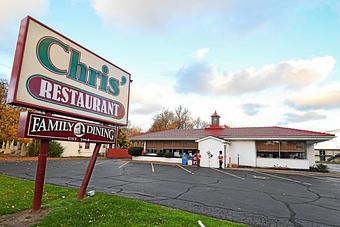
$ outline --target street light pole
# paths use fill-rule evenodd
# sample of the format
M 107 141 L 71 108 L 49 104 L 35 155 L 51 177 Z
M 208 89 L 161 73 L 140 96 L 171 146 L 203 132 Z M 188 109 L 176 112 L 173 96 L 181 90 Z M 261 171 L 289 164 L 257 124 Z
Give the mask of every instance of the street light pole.
M 278 153 L 278 159 L 280 159 L 280 141 L 273 141 L 273 142 L 278 144 L 278 151 L 279 155 Z

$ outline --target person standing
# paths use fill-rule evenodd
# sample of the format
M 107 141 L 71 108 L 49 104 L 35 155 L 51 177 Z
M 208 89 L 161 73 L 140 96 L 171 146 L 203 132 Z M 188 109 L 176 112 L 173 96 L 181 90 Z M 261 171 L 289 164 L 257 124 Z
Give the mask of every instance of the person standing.
M 195 166 L 197 166 L 197 153 L 195 152 L 193 156 L 193 161 L 192 165 Z
M 222 169 L 223 159 L 222 151 L 219 151 L 218 162 L 219 160 L 219 168 Z
M 197 166 L 200 167 L 200 165 L 201 155 L 199 150 L 197 150 L 196 157 L 197 155 L 196 159 L 197 157 Z

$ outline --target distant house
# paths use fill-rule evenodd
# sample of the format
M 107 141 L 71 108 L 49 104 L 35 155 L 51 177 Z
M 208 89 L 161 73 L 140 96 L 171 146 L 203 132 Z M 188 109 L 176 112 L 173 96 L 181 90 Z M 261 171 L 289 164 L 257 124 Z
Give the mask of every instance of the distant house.
M 211 117 L 211 125 L 203 129 L 176 129 L 140 134 L 129 139 L 133 142 L 142 142 L 144 146 L 144 156 L 134 157 L 137 160 L 158 160 L 181 163 L 180 157 L 185 153 L 191 155 L 199 150 L 202 157 L 201 166 L 206 167 L 218 167 L 218 155 L 221 150 L 224 157 L 224 168 L 237 165 L 255 167 L 270 167 L 300 169 L 307 169 L 315 164 L 314 145 L 316 143 L 326 141 L 334 138 L 334 134 L 280 127 L 244 127 L 230 128 L 220 126 L 219 122 L 220 116 L 215 112 Z M 171 154 L 174 158 L 168 158 L 157 159 L 158 156 L 164 156 L 163 153 Z
M 335 134 L 336 138 L 331 139 L 331 140 L 319 143 L 314 146 L 315 152 L 316 161 L 333 161 L 340 162 L 340 129 L 335 129 L 337 130 L 327 131 L 330 133 Z
M 81 142 L 57 141 L 64 147 L 64 152 L 62 153 L 62 157 L 88 157 L 92 156 L 93 150 L 94 152 L 95 143 Z M 108 144 L 104 144 L 101 146 L 100 153 L 101 153 L 105 154 L 109 146 Z

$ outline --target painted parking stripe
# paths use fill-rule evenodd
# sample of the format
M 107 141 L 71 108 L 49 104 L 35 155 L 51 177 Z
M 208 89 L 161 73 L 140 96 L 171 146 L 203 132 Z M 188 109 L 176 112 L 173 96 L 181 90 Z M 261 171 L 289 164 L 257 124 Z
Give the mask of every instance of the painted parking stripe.
M 306 185 L 310 185 L 309 186 L 313 184 L 311 184 L 306 182 L 298 181 L 300 180 L 295 180 L 288 178 L 279 176 L 266 173 L 255 171 L 254 172 L 268 176 L 275 178 L 281 179 L 292 182 Z
M 180 165 L 177 165 L 178 167 L 191 174 L 195 174 L 194 173 L 185 168 Z
M 228 172 L 217 169 L 214 169 L 214 170 L 227 175 L 240 179 L 244 180 L 245 178 L 240 177 L 236 175 L 229 173 Z
M 154 171 L 154 166 L 152 162 L 150 163 L 151 165 L 151 169 L 153 173 Z
M 131 162 L 129 161 L 126 162 L 117 168 L 121 168 Z
M 104 164 L 109 161 L 111 160 L 105 160 L 101 162 L 96 164 L 96 166 Z

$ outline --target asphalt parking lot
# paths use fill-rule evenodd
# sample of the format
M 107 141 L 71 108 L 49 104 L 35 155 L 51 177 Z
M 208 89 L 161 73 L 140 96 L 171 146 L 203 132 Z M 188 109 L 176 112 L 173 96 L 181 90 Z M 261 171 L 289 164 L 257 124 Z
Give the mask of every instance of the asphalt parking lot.
M 125 160 L 98 160 L 88 189 L 135 198 L 180 209 L 244 223 L 254 226 L 340 226 L 340 178 L 322 177 L 283 174 L 263 172 L 256 170 L 220 170 L 204 168 L 186 167 L 158 164 L 129 162 Z M 79 187 L 89 160 L 49 160 L 47 166 L 46 183 L 75 187 Z M 36 161 L 0 161 L 0 173 L 34 180 Z

